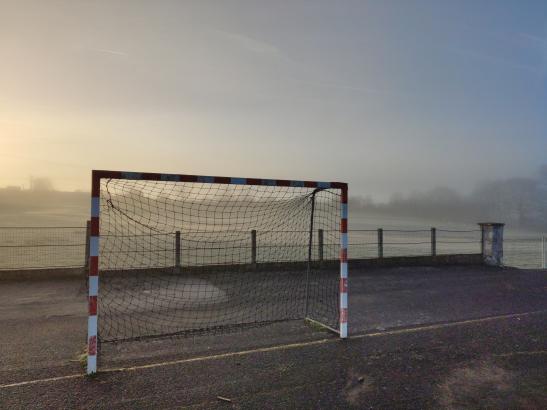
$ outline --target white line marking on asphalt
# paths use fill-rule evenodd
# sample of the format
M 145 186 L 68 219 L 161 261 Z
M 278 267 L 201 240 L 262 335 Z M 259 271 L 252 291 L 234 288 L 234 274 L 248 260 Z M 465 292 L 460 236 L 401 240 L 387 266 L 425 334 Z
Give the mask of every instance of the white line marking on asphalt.
M 317 340 L 274 346 L 220 354 L 183 359 L 129 367 L 109 368 L 100 371 L 99 374 L 128 372 L 146 369 L 156 368 L 203 361 L 207 361 L 248 355 L 252 354 L 294 349 L 297 348 L 339 342 L 344 343 L 337 338 L 330 338 Z M 486 317 L 453 322 L 428 325 L 370 333 L 358 334 L 349 337 L 349 340 L 393 335 L 419 332 L 463 325 L 481 323 L 503 319 L 508 319 L 547 313 L 547 310 L 536 311 Z M 84 378 L 87 376 L 83 373 L 19 382 L 8 384 L 0 385 L 0 389 L 4 389 L 58 381 L 73 379 Z

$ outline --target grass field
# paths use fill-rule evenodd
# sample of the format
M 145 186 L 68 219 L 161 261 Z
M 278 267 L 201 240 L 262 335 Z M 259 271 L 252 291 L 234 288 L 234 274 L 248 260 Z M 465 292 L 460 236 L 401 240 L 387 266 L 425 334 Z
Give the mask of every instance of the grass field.
M 350 283 L 350 339 L 343 341 L 301 321 L 290 321 L 231 333 L 140 342 L 104 344 L 100 354 L 100 373 L 93 379 L 86 378 L 78 358 L 85 344 L 86 332 L 85 286 L 78 280 L 0 282 L 0 407 L 5 408 L 296 408 L 490 408 L 546 408 L 545 390 L 547 369 L 545 332 L 547 319 L 547 273 L 540 271 L 453 266 L 443 267 L 369 269 L 361 272 L 353 270 Z

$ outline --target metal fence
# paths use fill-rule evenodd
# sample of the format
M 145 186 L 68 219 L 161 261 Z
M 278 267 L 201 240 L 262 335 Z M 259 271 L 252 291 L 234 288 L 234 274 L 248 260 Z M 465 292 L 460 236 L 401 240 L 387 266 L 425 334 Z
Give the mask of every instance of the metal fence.
M 0 270 L 84 267 L 87 262 L 86 249 L 87 227 L 0 227 Z M 481 253 L 481 230 L 455 230 L 431 228 L 419 230 L 401 230 L 385 229 L 363 230 L 349 230 L 349 259 L 359 259 L 401 256 L 418 256 L 473 253 Z M 547 238 L 539 236 L 517 236 L 509 234 L 504 238 L 504 264 L 524 268 L 547 268 Z M 249 247 L 248 254 L 251 262 L 264 262 L 279 248 L 303 248 L 287 252 L 291 258 L 307 258 L 307 241 L 300 238 L 293 243 L 267 243 L 265 232 L 252 232 L 242 233 L 248 236 Z M 317 231 L 314 238 L 313 259 L 330 259 L 338 257 L 339 244 L 329 242 L 330 234 Z M 176 255 L 184 254 L 184 238 L 177 239 L 174 233 L 171 238 L 165 239 L 163 249 L 156 248 L 155 252 L 164 252 L 166 263 L 177 264 Z M 304 237 L 310 233 L 303 232 Z
M 547 237 L 509 237 L 504 238 L 504 264 L 517 267 L 534 269 L 539 268 L 547 269 Z
M 405 230 L 381 229 L 371 230 L 349 230 L 349 257 L 355 259 L 406 256 L 424 256 L 450 254 L 464 254 L 481 253 L 481 235 L 480 230 L 452 230 L 435 228 L 415 230 Z
M 0 227 L 0 269 L 4 270 L 17 269 L 60 268 L 81 267 L 86 264 L 86 227 Z
M 0 227 L 0 270 L 83 267 L 87 264 L 86 227 Z M 363 230 L 349 230 L 349 238 L 348 255 L 350 259 L 378 258 L 400 256 L 423 256 L 448 254 L 481 253 L 481 230 L 454 230 L 430 228 L 419 230 L 401 230 L 385 229 Z M 251 231 L 242 235 L 248 235 L 249 248 L 247 253 L 252 263 L 267 261 L 270 254 L 282 248 L 291 248 L 290 258 L 305 259 L 307 255 L 307 240 L 289 240 L 285 243 L 270 243 L 265 239 L 268 235 L 264 232 Z M 184 238 L 174 234 L 166 236 L 172 236 L 154 244 L 154 252 L 163 254 L 165 263 L 180 263 L 181 248 L 184 255 Z M 328 232 L 316 231 L 314 238 L 314 245 L 312 254 L 314 259 L 335 259 L 339 252 L 339 244 L 329 241 L 332 236 Z M 103 244 L 108 243 L 108 238 L 104 238 Z M 138 237 L 136 243 L 145 239 Z M 310 233 L 302 232 L 305 237 Z M 109 254 L 114 251 L 104 251 Z

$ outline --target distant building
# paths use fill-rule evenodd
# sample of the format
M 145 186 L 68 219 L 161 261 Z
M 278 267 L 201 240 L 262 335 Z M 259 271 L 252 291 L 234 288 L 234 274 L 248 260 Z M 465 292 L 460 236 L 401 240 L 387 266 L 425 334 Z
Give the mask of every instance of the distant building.
M 22 187 L 18 186 L 16 186 L 10 185 L 12 186 L 7 186 L 4 188 L 3 189 L 7 191 L 13 192 L 17 192 L 22 191 Z
M 32 191 L 45 192 L 54 191 L 53 186 L 51 180 L 48 178 L 43 178 L 31 177 L 30 182 L 30 190 Z

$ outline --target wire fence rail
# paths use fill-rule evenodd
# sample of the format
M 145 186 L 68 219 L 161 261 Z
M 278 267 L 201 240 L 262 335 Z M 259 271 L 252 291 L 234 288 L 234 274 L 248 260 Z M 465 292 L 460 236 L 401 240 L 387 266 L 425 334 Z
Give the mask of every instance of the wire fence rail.
M 213 231 L 183 231 L 165 234 L 135 235 L 130 248 L 108 248 L 109 236 L 103 237 L 101 252 L 125 254 L 129 258 L 142 251 L 144 240 L 148 245 L 148 251 L 160 256 L 164 266 L 197 265 L 207 260 L 214 264 L 227 262 L 220 260 L 210 260 L 210 247 L 224 248 L 235 247 L 241 249 L 239 261 L 228 261 L 234 263 L 260 263 L 278 259 L 280 251 L 292 260 L 306 260 L 309 243 L 309 231 L 287 231 L 272 241 L 271 231 Z M 59 227 L 0 227 L 0 270 L 14 270 L 86 267 L 88 258 L 87 250 L 89 228 L 85 226 Z M 350 259 L 368 259 L 407 256 L 423 256 L 457 254 L 475 254 L 481 252 L 481 230 L 455 230 L 438 228 L 401 230 L 380 228 L 376 229 L 349 229 L 348 255 Z M 504 260 L 506 265 L 527 268 L 546 268 L 547 239 L 543 237 L 509 237 L 504 238 Z M 313 247 L 312 258 L 319 261 L 338 258 L 339 243 L 329 243 L 329 231 L 317 230 L 313 234 Z M 185 235 L 192 239 L 185 240 Z M 194 259 L 188 258 L 191 253 Z

